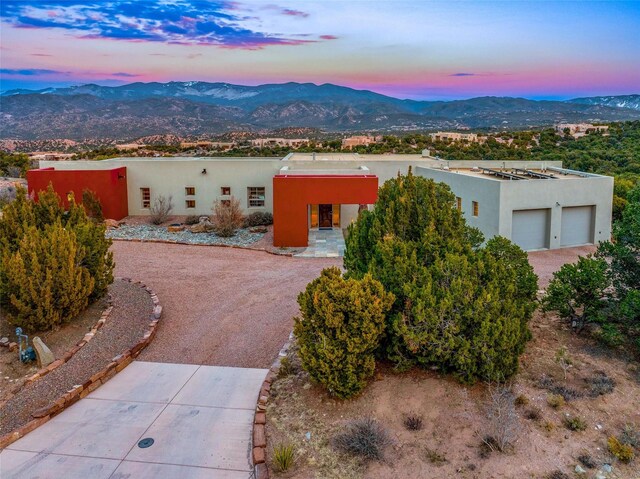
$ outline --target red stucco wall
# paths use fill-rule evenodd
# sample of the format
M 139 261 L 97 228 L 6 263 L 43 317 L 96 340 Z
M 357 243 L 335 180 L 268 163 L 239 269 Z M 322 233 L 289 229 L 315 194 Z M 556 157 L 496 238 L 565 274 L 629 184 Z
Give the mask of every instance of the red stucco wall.
M 46 190 L 50 182 L 66 206 L 68 193 L 72 192 L 77 202 L 81 202 L 83 189 L 88 189 L 94 191 L 100 200 L 105 218 L 120 220 L 128 215 L 128 201 L 127 190 L 126 167 L 121 167 L 107 170 L 57 170 L 50 168 L 31 170 L 27 172 L 28 190 L 30 194 L 34 194 L 37 200 L 38 192 Z
M 329 175 L 325 176 L 315 175 L 278 175 L 273 177 L 273 208 L 274 222 L 273 229 L 275 246 L 290 247 L 308 246 L 308 204 L 374 204 L 377 198 L 378 178 L 374 175 L 349 176 L 345 175 Z

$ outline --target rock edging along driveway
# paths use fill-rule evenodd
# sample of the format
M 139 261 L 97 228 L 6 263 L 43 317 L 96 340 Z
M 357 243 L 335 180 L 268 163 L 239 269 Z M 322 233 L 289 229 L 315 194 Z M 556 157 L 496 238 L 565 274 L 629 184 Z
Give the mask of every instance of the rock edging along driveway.
M 153 304 L 153 308 L 148 326 L 141 339 L 133 346 L 120 354 L 116 355 L 104 368 L 94 374 L 82 384 L 75 385 L 52 403 L 35 411 L 31 415 L 34 419 L 12 431 L 0 437 L 0 449 L 4 449 L 9 445 L 24 436 L 64 410 L 105 383 L 132 362 L 155 337 L 157 326 L 162 314 L 162 307 L 159 302 L 158 297 L 153 290 L 141 282 L 133 281 L 129 278 L 119 278 L 121 280 L 137 284 L 149 294 Z M 36 381 L 68 361 L 94 336 L 96 331 L 103 326 L 112 310 L 113 306 L 109 305 L 102 314 L 95 330 L 93 329 L 73 348 L 69 351 L 59 360 L 44 368 L 29 378 L 29 382 Z M 52 369 L 48 369 L 57 363 Z
M 176 240 L 151 239 L 129 238 L 110 238 L 115 242 L 119 241 L 126 242 L 154 243 L 171 244 L 176 244 L 192 246 L 219 247 L 264 252 L 276 256 L 294 257 L 296 253 L 288 251 L 280 252 L 276 250 L 273 251 L 268 249 L 256 247 L 225 244 L 202 244 L 192 243 Z
M 284 344 L 279 353 L 278 357 L 271 366 L 262 385 L 258 399 L 254 417 L 252 440 L 253 445 L 252 454 L 252 458 L 255 470 L 254 471 L 255 479 L 269 479 L 270 475 L 266 462 L 266 450 L 267 446 L 266 437 L 266 407 L 269 399 L 271 383 L 277 378 L 280 370 L 282 358 L 286 357 L 290 348 L 294 337 L 292 331 L 289 336 L 289 340 Z

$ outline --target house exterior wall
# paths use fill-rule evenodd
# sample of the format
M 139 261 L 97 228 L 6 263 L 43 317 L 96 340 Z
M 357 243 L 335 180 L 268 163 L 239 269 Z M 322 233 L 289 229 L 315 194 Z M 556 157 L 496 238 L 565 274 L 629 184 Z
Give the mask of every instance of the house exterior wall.
M 68 170 L 48 168 L 27 171 L 28 192 L 37 198 L 39 192 L 46 190 L 51 182 L 66 208 L 68 204 L 67 195 L 72 192 L 77 203 L 81 203 L 83 189 L 91 189 L 101 201 L 104 217 L 118 220 L 128 216 L 127 167 L 117 167 L 115 168 L 89 171 L 83 170 Z
M 330 176 L 308 175 L 278 175 L 273 177 L 274 207 L 273 211 L 274 219 L 274 246 L 285 247 L 293 247 L 308 246 L 308 206 L 312 204 L 374 204 L 377 198 L 378 178 L 372 175 L 334 175 Z

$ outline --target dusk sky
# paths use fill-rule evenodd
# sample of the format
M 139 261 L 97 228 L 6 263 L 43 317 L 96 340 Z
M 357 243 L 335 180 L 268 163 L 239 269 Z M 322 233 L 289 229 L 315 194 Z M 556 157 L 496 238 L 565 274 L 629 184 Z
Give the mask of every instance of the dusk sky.
M 450 99 L 489 95 L 557 99 L 585 96 L 640 93 L 640 2 L 530 2 L 322 1 L 205 1 L 201 0 L 125 1 L 1 1 L 0 90 L 22 87 L 33 88 L 90 83 L 114 85 L 140 81 L 217 81 L 251 85 L 292 81 L 336 84 L 370 90 L 402 98 L 427 99 Z

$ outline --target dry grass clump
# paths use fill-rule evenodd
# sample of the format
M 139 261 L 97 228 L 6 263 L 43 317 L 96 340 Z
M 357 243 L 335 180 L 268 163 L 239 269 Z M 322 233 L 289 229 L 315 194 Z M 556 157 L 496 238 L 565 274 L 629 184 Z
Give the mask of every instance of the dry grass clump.
M 634 457 L 634 452 L 633 447 L 628 444 L 624 444 L 618 440 L 615 436 L 610 436 L 607 442 L 608 448 L 610 453 L 619 460 L 624 463 L 629 463 Z
M 354 455 L 362 458 L 366 460 L 376 460 L 380 461 L 384 460 L 385 449 L 393 443 L 387 431 L 379 422 L 370 417 L 366 417 L 350 421 L 345 427 L 343 431 L 335 435 L 332 442 L 335 448 L 342 452 Z
M 550 473 L 545 476 L 545 479 L 571 479 L 569 475 L 562 471 L 558 469 Z
M 597 467 L 598 464 L 594 458 L 590 455 L 586 453 L 584 453 L 577 457 L 577 459 L 582 465 L 588 469 L 592 469 L 596 467 Z
M 213 214 L 211 220 L 214 232 L 221 237 L 230 237 L 235 235 L 238 229 L 242 228 L 244 224 L 244 218 L 239 199 L 232 197 L 228 200 L 221 201 L 221 200 L 214 202 L 213 209 Z
M 416 414 L 410 414 L 404 418 L 404 425 L 407 430 L 414 431 L 418 431 L 422 429 L 423 425 L 423 421 L 422 417 Z
M 595 373 L 592 377 L 585 379 L 588 386 L 588 392 L 589 396 L 593 398 L 613 392 L 615 385 L 615 381 L 611 378 L 603 371 L 600 371 Z
M 558 394 L 550 394 L 547 398 L 547 404 L 554 409 L 558 409 L 562 408 L 565 404 L 565 400 L 564 397 Z
M 534 421 L 538 421 L 542 418 L 542 414 L 539 408 L 530 408 L 525 411 L 524 416 L 526 419 Z
M 150 219 L 151 223 L 155 225 L 159 225 L 167 221 L 172 211 L 174 206 L 172 200 L 172 196 L 167 197 L 163 195 L 159 195 L 154 201 L 150 209 Z
M 587 426 L 586 422 L 581 418 L 577 416 L 573 417 L 566 417 L 563 422 L 566 428 L 572 431 L 577 432 L 586 430 Z
M 483 437 L 483 444 L 492 451 L 496 450 L 502 452 L 513 446 L 520 432 L 520 425 L 516 411 L 514 397 L 513 393 L 509 387 L 505 385 L 494 386 L 490 387 L 487 402 L 485 408 L 488 421 L 488 427 L 486 433 Z
M 426 456 L 429 461 L 430 462 L 435 465 L 441 465 L 447 462 L 447 460 L 444 454 L 442 454 L 435 450 L 431 449 L 427 449 L 426 454 Z

